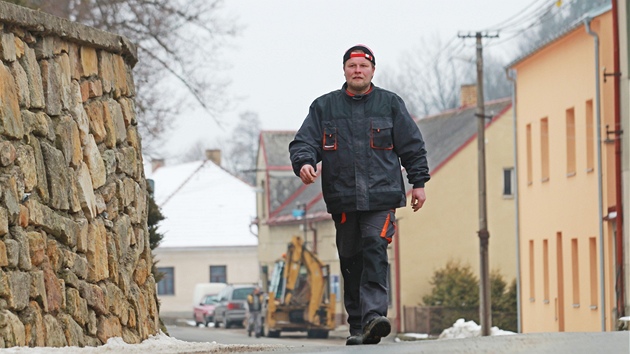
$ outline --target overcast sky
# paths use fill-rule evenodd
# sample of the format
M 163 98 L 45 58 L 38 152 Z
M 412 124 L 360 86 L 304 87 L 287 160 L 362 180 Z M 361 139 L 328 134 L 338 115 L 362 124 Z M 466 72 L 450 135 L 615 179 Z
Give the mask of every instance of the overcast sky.
M 366 44 L 373 50 L 377 64 L 374 82 L 378 85 L 379 74 L 397 66 L 412 49 L 418 48 L 422 39 L 440 38 L 446 44 L 460 32 L 471 32 L 488 29 L 525 11 L 528 7 L 532 8 L 555 2 L 555 0 L 375 0 L 350 1 L 329 0 L 225 0 L 223 11 L 226 15 L 236 18 L 243 29 L 239 36 L 231 40 L 231 48 L 226 48 L 224 58 L 231 67 L 225 74 L 232 83 L 228 93 L 235 97 L 232 109 L 220 118 L 227 129 L 221 130 L 214 121 L 199 110 L 188 111 L 175 122 L 177 129 L 171 134 L 162 151 L 165 158 L 169 158 L 185 152 L 197 141 L 202 141 L 206 148 L 220 148 L 218 138 L 228 136 L 242 111 L 253 111 L 259 115 L 264 130 L 297 130 L 306 115 L 311 102 L 320 95 L 339 88 L 343 85 L 342 56 L 346 49 L 358 43 Z M 466 43 L 470 46 L 461 52 L 461 56 L 474 56 L 474 39 L 468 39 Z M 502 53 L 511 60 L 509 49 Z

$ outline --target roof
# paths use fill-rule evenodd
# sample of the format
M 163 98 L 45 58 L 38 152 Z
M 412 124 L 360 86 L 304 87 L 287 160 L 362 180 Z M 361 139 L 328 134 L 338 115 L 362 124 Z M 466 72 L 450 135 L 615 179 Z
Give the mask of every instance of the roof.
M 543 41 L 539 44 L 507 65 L 506 68 L 510 68 L 520 63 L 534 54 L 569 34 L 578 28 L 583 27 L 585 19 L 594 18 L 599 16 L 611 10 L 612 8 L 612 4 L 606 4 L 599 7 L 593 9 L 585 14 L 580 18 L 564 29 L 555 36 L 545 41 Z
M 424 138 L 427 152 L 427 157 L 431 173 L 433 173 L 466 143 L 477 134 L 477 127 L 478 119 L 476 116 L 476 106 L 467 106 L 456 109 L 445 111 L 438 114 L 422 118 L 416 122 Z M 500 114 L 511 105 L 511 98 L 505 98 L 497 100 L 486 102 L 485 107 L 485 115 L 495 117 Z
M 256 246 L 258 240 L 250 231 L 250 225 L 256 214 L 256 197 L 253 187 L 239 179 L 209 160 L 203 160 L 169 166 L 163 166 L 154 171 L 150 175 L 154 182 L 154 198 L 165 218 L 158 224 L 158 229 L 164 236 L 159 248 L 185 247 L 244 246 Z

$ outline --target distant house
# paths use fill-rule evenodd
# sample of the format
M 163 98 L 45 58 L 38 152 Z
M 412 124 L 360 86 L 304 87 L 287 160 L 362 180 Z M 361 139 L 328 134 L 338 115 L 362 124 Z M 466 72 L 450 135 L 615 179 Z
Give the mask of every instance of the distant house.
M 393 273 L 398 281 L 394 282 L 395 293 L 399 295 L 400 311 L 421 305 L 423 296 L 431 293 L 432 286 L 430 282 L 435 271 L 445 267 L 449 261 L 459 262 L 463 266 L 470 266 L 475 275 L 479 277 L 480 260 L 478 232 L 479 228 L 478 149 L 477 144 L 476 85 L 463 85 L 460 97 L 460 107 L 421 118 L 417 122 L 425 140 L 431 177 L 425 188 L 427 200 L 422 209 L 415 213 L 409 206 L 397 210 L 398 233 L 393 242 L 396 255 Z M 487 217 L 489 234 L 489 266 L 500 273 L 509 285 L 517 275 L 515 212 L 515 175 L 513 121 L 510 98 L 485 102 L 486 128 L 485 126 Z M 408 327 L 415 321 L 408 321 L 402 324 L 405 331 L 421 330 Z M 403 317 L 414 317 L 411 311 Z
M 162 166 L 146 174 L 153 182 L 155 200 L 165 218 L 159 225 L 159 231 L 165 235 L 161 245 L 154 251 L 158 269 L 166 275 L 158 284 L 158 297 L 160 301 L 160 312 L 162 317 L 181 316 L 192 319 L 193 293 L 195 284 L 211 282 L 240 283 L 258 283 L 259 277 L 256 230 L 251 224 L 255 216 L 255 192 L 252 186 L 239 179 L 220 167 L 220 151 L 207 151 L 208 159 L 170 166 Z

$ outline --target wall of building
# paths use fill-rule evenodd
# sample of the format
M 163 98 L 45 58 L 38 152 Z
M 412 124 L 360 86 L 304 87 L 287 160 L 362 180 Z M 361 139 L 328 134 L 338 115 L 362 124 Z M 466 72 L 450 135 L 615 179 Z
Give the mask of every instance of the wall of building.
M 155 281 L 150 272 L 152 261 L 147 229 L 146 181 L 143 174 L 140 138 L 138 134 L 133 99 L 135 93 L 131 70 L 136 60 L 135 47 L 124 38 L 68 22 L 49 15 L 0 1 L 0 348 L 16 346 L 94 346 L 102 344 L 112 337 L 122 337 L 126 342 L 137 343 L 157 332 L 159 322 L 155 294 Z
M 479 229 L 478 213 L 477 142 L 473 140 L 446 162 L 438 171 L 432 172 L 432 177 L 425 187 L 427 200 L 422 209 L 416 213 L 409 207 L 398 209 L 397 213 L 400 248 L 401 306 L 417 306 L 422 304 L 422 297 L 430 293 L 432 287 L 429 283 L 435 271 L 445 267 L 448 261 L 457 261 L 464 266 L 469 265 L 475 274 L 479 275 L 479 239 L 476 233 Z M 488 229 L 490 234 L 489 245 L 489 261 L 490 269 L 499 271 L 508 284 L 516 277 L 515 204 L 513 197 L 503 197 L 503 169 L 514 167 L 513 148 L 513 130 L 512 109 L 502 112 L 502 116 L 486 128 L 486 158 Z
M 193 293 L 196 284 L 210 282 L 210 266 L 226 266 L 227 277 L 226 282 L 233 284 L 259 284 L 259 274 L 251 272 L 252 269 L 258 269 L 257 252 L 257 246 L 239 246 L 241 247 L 173 248 L 157 248 L 154 252 L 155 258 L 159 260 L 158 267 L 174 267 L 174 295 L 159 295 L 160 307 L 160 313 L 163 318 L 192 318 L 193 302 Z
M 597 331 L 601 329 L 600 266 L 597 165 L 594 154 L 594 166 L 587 163 L 588 145 L 596 153 L 597 146 L 595 100 L 594 40 L 582 27 L 544 48 L 517 64 L 517 97 L 521 259 L 522 283 L 522 328 L 524 332 L 575 331 Z M 612 222 L 604 221 L 605 305 L 606 328 L 611 330 L 614 281 L 612 277 Z M 604 217 L 615 203 L 613 145 L 602 143 L 603 205 Z M 612 55 L 611 14 L 609 12 L 593 20 L 592 27 L 600 36 L 600 67 L 612 68 Z M 605 131 L 607 123 L 613 127 L 612 80 L 605 83 L 600 75 L 602 90 L 602 139 L 606 138 Z M 573 108 L 575 123 L 575 167 L 573 172 L 568 170 L 568 148 L 567 112 Z M 546 138 L 548 142 L 549 176 L 543 176 L 542 149 Z M 588 133 L 586 121 L 589 114 L 593 115 L 593 131 Z M 548 127 L 546 136 L 541 127 L 543 118 L 547 118 Z M 528 149 L 528 125 L 530 130 L 530 146 Z M 528 169 L 528 150 L 532 165 Z

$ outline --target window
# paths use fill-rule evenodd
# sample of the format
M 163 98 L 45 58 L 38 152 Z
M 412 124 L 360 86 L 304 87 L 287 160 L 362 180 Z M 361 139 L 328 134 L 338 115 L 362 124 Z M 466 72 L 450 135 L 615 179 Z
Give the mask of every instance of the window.
M 503 171 L 503 195 L 504 197 L 508 196 L 512 196 L 515 194 L 514 191 L 515 186 L 514 179 L 514 170 L 513 166 L 508 168 L 504 168 Z
M 158 272 L 163 274 L 163 278 L 158 282 L 157 287 L 158 295 L 175 295 L 174 282 L 174 267 L 158 267 L 157 270 Z
M 598 284 L 598 276 L 597 272 L 598 270 L 597 257 L 597 253 L 596 237 L 589 237 L 589 259 L 590 281 L 590 308 L 594 310 L 597 309 L 598 303 L 598 291 L 599 287 Z
M 226 265 L 221 265 L 219 266 L 210 266 L 210 277 L 209 281 L 212 283 L 227 283 Z
M 586 102 L 586 135 L 585 139 L 586 143 L 586 172 L 594 172 L 595 140 L 594 126 L 593 115 L 593 103 L 591 99 Z
M 532 133 L 531 124 L 527 124 L 526 129 L 526 149 L 527 157 L 526 155 L 527 163 L 527 184 L 530 185 L 533 183 L 533 174 L 532 145 Z
M 575 176 L 576 172 L 576 148 L 575 125 L 575 115 L 574 108 L 566 109 L 566 149 L 567 177 Z
M 544 296 L 543 303 L 547 304 L 550 302 L 549 299 L 549 255 L 548 240 L 544 238 L 543 243 L 543 278 Z
M 541 163 L 541 181 L 544 182 L 548 181 L 550 177 L 549 174 L 549 137 L 548 118 L 542 118 L 541 121 L 540 133 Z
M 535 269 L 534 264 L 535 264 L 534 253 L 534 241 L 530 239 L 529 244 L 529 272 L 530 302 L 534 302 L 535 300 L 535 279 L 534 274 Z
M 571 239 L 572 267 L 572 279 L 573 301 L 573 307 L 575 308 L 579 307 L 580 300 L 579 287 L 579 271 L 578 246 L 578 242 L 577 238 Z

